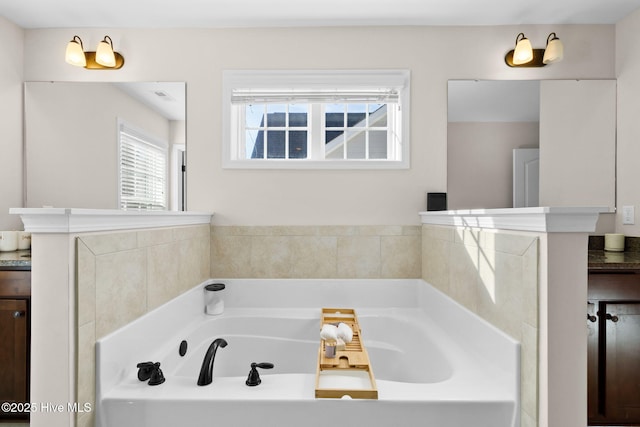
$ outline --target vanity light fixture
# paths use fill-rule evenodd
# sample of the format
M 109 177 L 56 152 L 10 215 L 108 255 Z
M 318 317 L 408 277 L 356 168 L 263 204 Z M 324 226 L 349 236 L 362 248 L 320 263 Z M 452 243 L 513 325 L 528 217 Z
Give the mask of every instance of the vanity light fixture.
M 529 40 L 525 37 L 523 33 L 519 33 L 516 38 L 516 46 L 506 54 L 505 59 L 506 64 L 511 67 L 542 67 L 548 64 L 562 60 L 563 56 L 563 45 L 554 32 L 549 34 L 547 41 L 547 45 L 545 49 L 533 49 Z
M 109 36 L 105 36 L 103 40 L 99 43 L 96 51 L 92 51 L 84 52 L 81 38 L 77 35 L 67 44 L 65 59 L 67 63 L 77 66 L 81 66 L 87 69 L 118 69 L 122 67 L 124 63 L 124 58 L 120 53 L 113 51 L 113 44 L 112 40 Z

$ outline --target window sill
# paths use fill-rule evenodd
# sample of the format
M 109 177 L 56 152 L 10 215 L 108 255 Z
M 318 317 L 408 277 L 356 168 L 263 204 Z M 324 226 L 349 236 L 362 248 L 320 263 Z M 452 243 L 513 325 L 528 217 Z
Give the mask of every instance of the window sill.
M 304 170 L 308 169 L 317 170 L 385 170 L 410 169 L 409 161 L 383 160 L 322 160 L 294 159 L 283 160 L 279 159 L 255 159 L 251 160 L 231 160 L 223 161 L 223 169 L 254 169 L 265 170 L 263 169 Z

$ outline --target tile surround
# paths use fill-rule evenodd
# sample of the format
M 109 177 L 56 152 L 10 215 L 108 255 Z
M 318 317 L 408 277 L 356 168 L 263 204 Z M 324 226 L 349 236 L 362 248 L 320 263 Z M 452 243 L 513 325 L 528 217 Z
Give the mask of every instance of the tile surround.
M 421 274 L 420 236 L 420 226 L 217 226 L 213 226 L 211 232 L 211 277 L 248 278 L 419 278 Z
M 489 230 L 460 227 L 422 225 L 422 278 L 521 343 L 521 423 L 523 427 L 537 425 L 538 403 L 538 335 L 539 237 L 535 233 Z
M 209 278 L 210 246 L 210 225 L 180 227 L 123 232 L 80 235 L 76 240 L 77 265 L 77 384 L 78 402 L 88 402 L 95 406 L 95 341 Z M 95 425 L 93 411 L 77 415 L 77 425 L 81 427 Z

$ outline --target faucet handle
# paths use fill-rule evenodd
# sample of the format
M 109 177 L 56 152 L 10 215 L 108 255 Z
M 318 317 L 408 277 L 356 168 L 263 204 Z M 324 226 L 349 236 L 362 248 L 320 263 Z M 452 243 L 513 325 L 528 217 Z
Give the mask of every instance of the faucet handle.
M 267 369 L 272 369 L 274 366 L 274 364 L 268 362 L 264 362 L 260 363 L 253 362 L 251 365 L 251 369 L 247 378 L 246 383 L 247 386 L 256 386 L 260 384 L 261 380 L 258 372 L 256 368 Z
M 158 385 L 164 383 L 165 379 L 160 367 L 161 364 L 158 362 L 142 362 L 137 364 L 138 372 L 138 379 L 141 381 L 145 381 L 149 380 L 149 385 Z
M 251 367 L 254 368 L 254 367 L 264 369 L 270 369 L 274 368 L 274 364 L 268 362 L 256 363 L 255 362 L 251 364 Z
M 161 369 L 160 368 L 160 363 L 156 362 L 149 381 L 148 384 L 151 386 L 159 385 L 165 382 L 165 378 Z
M 142 362 L 137 364 L 138 372 L 138 379 L 141 381 L 145 381 L 151 378 L 152 375 L 154 370 L 155 370 L 155 366 L 154 362 L 148 361 L 150 362 Z

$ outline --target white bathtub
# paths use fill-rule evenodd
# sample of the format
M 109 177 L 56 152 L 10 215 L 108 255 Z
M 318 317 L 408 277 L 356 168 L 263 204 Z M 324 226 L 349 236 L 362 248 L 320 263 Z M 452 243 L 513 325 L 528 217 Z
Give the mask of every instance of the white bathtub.
M 224 280 L 227 285 L 225 298 L 226 310 L 221 316 L 208 316 L 203 313 L 203 284 L 98 342 L 97 347 L 97 427 L 230 426 L 322 426 L 347 423 L 366 426 L 519 427 L 519 348 L 518 344 L 421 281 Z M 314 394 L 321 307 L 356 307 L 362 330 L 362 340 L 369 353 L 378 388 L 378 400 L 315 399 Z M 216 352 L 212 384 L 200 387 L 196 383 L 205 352 L 214 338 L 224 338 L 229 344 Z M 150 386 L 137 379 L 136 363 L 145 361 L 161 362 L 166 382 L 158 386 Z M 270 370 L 260 370 L 262 382 L 257 388 L 244 385 L 252 362 L 271 362 L 276 366 Z M 182 339 L 189 343 L 184 358 L 177 353 Z

